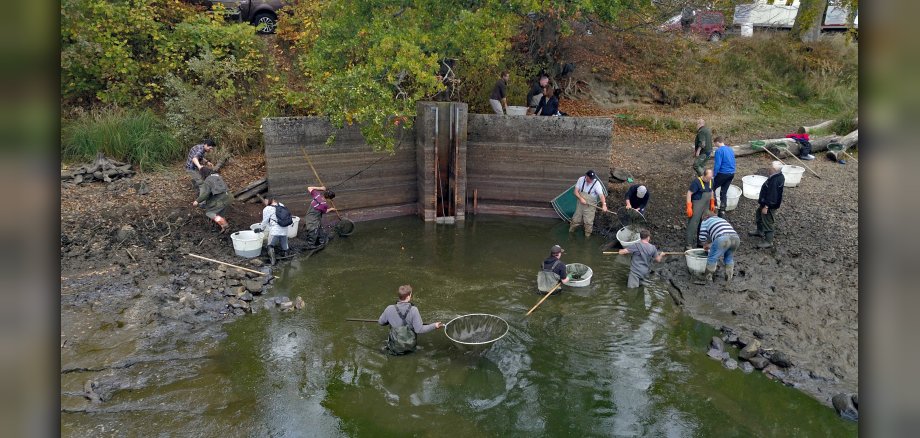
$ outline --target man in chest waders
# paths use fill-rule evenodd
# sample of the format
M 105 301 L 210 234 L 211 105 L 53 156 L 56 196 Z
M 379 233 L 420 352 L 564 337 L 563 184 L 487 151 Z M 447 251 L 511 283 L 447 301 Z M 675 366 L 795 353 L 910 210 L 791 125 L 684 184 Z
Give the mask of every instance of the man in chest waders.
M 558 245 L 554 245 L 551 249 L 550 256 L 542 262 L 542 270 L 538 273 L 537 284 L 539 292 L 546 293 L 553 289 L 560 281 L 564 284 L 568 283 L 569 279 L 567 275 L 566 264 L 561 261 L 561 257 L 564 250 Z
M 430 324 L 423 324 L 418 308 L 411 303 L 412 295 L 412 289 L 410 285 L 401 285 L 398 290 L 398 300 L 396 304 L 387 306 L 379 318 L 378 323 L 383 326 L 390 325 L 390 331 L 386 347 L 389 354 L 400 355 L 415 351 L 417 343 L 417 334 L 422 334 L 444 327 L 440 321 Z
M 585 175 L 581 177 L 577 180 L 574 193 L 578 201 L 575 212 L 570 225 L 569 232 L 574 232 L 577 227 L 583 223 L 586 237 L 590 237 L 592 233 L 596 207 L 600 201 L 603 213 L 608 211 L 602 185 L 593 170 L 588 170 Z
M 323 186 L 310 186 L 308 189 L 310 200 L 308 210 L 304 219 L 306 235 L 306 245 L 307 249 L 322 249 L 328 242 L 328 237 L 322 228 L 322 217 L 324 213 L 335 211 L 335 208 L 330 208 L 327 201 L 335 198 L 335 192 L 328 190 Z

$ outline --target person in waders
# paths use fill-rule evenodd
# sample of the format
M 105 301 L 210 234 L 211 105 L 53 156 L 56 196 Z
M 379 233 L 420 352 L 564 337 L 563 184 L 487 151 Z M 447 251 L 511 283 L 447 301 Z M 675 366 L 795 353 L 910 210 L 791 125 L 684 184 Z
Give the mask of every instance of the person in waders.
M 650 232 L 644 229 L 640 231 L 640 241 L 624 249 L 617 251 L 620 255 L 632 254 L 632 258 L 627 283 L 627 288 L 637 288 L 647 283 L 647 277 L 651 270 L 651 265 L 652 261 L 661 262 L 663 256 L 654 245 L 650 244 Z
M 311 199 L 307 213 L 304 219 L 306 235 L 306 247 L 309 249 L 319 249 L 324 247 L 328 242 L 328 237 L 322 227 L 322 217 L 324 213 L 335 211 L 335 208 L 331 208 L 326 201 L 335 198 L 335 192 L 328 190 L 323 186 L 309 186 L 308 190 Z
M 410 353 L 416 350 L 417 344 L 417 334 L 423 334 L 444 327 L 440 321 L 430 324 L 423 324 L 418 308 L 411 303 L 412 295 L 412 289 L 410 285 L 403 285 L 398 288 L 398 301 L 394 304 L 387 306 L 379 318 L 378 323 L 382 326 L 390 325 L 390 330 L 386 347 L 387 352 L 394 355 L 400 355 Z
M 576 182 L 574 193 L 579 202 L 578 203 L 570 225 L 569 232 L 574 232 L 577 227 L 583 223 L 584 227 L 585 236 L 590 237 L 592 233 L 596 206 L 600 200 L 603 213 L 608 211 L 606 200 L 603 190 L 602 183 L 597 180 L 597 176 L 593 170 L 588 170 L 585 175 L 580 177 Z
M 713 196 L 712 169 L 705 169 L 701 177 L 695 178 L 691 183 L 687 192 L 686 199 L 686 211 L 688 219 L 686 233 L 686 249 L 689 250 L 696 248 L 698 244 L 698 236 L 701 219 L 704 212 L 708 206 L 710 211 L 714 211 L 715 205 Z
M 264 199 L 265 206 L 263 210 L 262 221 L 259 227 L 256 231 L 261 232 L 267 228 L 270 236 L 267 249 L 270 261 L 273 266 L 276 262 L 276 247 L 280 248 L 280 257 L 286 257 L 289 249 L 287 233 L 288 227 L 293 224 L 293 218 L 289 210 L 272 195 L 268 195 Z
M 221 216 L 225 208 L 229 206 L 233 201 L 233 199 L 228 192 L 228 187 L 220 175 L 214 172 L 208 167 L 202 167 L 200 173 L 203 181 L 199 188 L 199 197 L 191 204 L 205 209 L 205 215 L 219 225 L 222 233 L 229 231 L 229 225 L 225 218 Z
M 541 270 L 538 274 L 537 282 L 538 290 L 543 293 L 546 293 L 553 289 L 560 282 L 564 284 L 569 283 L 569 278 L 567 274 L 566 264 L 560 260 L 564 250 L 558 245 L 554 245 L 551 249 L 549 257 L 542 262 Z
M 755 246 L 764 249 L 773 247 L 773 243 L 775 228 L 774 212 L 781 206 L 785 179 L 781 171 L 783 163 L 779 161 L 773 161 L 771 173 L 767 180 L 763 183 L 759 195 L 758 202 L 758 206 L 755 212 L 756 231 L 749 231 L 748 235 L 761 237 L 764 241 Z

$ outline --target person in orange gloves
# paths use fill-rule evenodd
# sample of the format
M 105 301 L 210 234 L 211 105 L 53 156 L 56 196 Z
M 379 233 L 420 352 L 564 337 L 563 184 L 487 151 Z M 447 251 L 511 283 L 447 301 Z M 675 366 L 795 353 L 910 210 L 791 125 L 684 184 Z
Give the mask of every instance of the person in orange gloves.
M 688 219 L 686 233 L 686 249 L 689 250 L 698 247 L 698 234 L 702 216 L 708 206 L 710 211 L 715 211 L 715 201 L 713 195 L 712 169 L 705 169 L 702 176 L 693 179 L 688 190 L 686 197 L 686 211 Z

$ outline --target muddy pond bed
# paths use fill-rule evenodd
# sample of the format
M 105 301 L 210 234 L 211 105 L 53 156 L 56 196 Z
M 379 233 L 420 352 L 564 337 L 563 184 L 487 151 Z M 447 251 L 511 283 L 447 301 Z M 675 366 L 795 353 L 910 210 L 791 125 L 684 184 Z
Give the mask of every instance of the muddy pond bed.
M 601 255 L 602 238 L 568 234 L 566 224 L 552 220 L 479 216 L 456 226 L 424 224 L 415 217 L 361 223 L 353 237 L 335 240 L 328 248 L 308 259 L 296 259 L 275 272 L 280 278 L 261 300 L 277 296 L 303 296 L 307 306 L 298 312 L 259 311 L 213 327 L 222 334 L 214 337 L 176 324 L 177 339 L 168 348 L 187 353 L 174 361 L 143 363 L 103 371 L 79 370 L 62 374 L 62 436 L 109 436 L 142 435 L 190 436 L 856 436 L 857 424 L 840 419 L 833 409 L 799 391 L 755 373 L 730 370 L 706 355 L 708 343 L 719 331 L 682 313 L 661 281 L 639 290 L 627 290 L 628 257 Z M 397 358 L 381 352 L 388 330 L 373 323 L 347 322 L 345 318 L 377 318 L 401 284 L 412 284 L 415 302 L 426 322 L 450 320 L 465 313 L 497 314 L 511 325 L 507 336 L 482 351 L 459 348 L 440 331 L 420 335 L 418 352 Z M 589 287 L 569 288 L 551 297 L 528 318 L 523 316 L 540 298 L 535 289 L 536 271 L 554 243 L 566 248 L 562 261 L 584 263 L 595 271 Z M 119 342 L 69 351 L 67 362 L 114 356 L 145 341 L 133 336 L 132 327 L 105 326 L 105 337 Z M 90 409 L 77 409 L 79 395 L 66 393 L 88 379 L 128 382 Z

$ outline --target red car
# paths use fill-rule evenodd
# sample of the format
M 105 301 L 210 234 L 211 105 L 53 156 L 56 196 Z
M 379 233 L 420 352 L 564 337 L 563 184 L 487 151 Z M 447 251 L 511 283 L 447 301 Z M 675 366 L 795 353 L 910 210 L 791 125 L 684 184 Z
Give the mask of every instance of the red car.
M 685 31 L 700 35 L 710 41 L 715 42 L 720 41 L 725 31 L 725 24 L 723 12 L 713 11 L 695 10 L 688 16 L 686 20 L 682 20 L 683 15 L 678 15 L 673 17 L 659 27 L 659 31 L 666 32 Z

